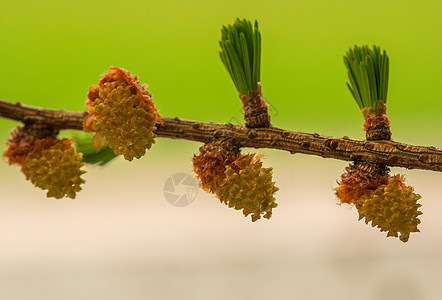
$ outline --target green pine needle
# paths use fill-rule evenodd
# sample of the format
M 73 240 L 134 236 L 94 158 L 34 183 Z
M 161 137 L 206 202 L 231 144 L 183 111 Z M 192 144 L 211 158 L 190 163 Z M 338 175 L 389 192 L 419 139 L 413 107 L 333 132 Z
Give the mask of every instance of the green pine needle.
M 83 153 L 83 157 L 82 161 L 88 164 L 95 164 L 101 166 L 105 165 L 118 156 L 114 154 L 113 150 L 106 146 L 97 151 L 92 145 L 92 135 L 89 133 L 72 131 L 68 131 L 61 135 L 61 137 L 71 138 L 75 139 L 75 143 L 76 149 L 78 153 Z
M 355 45 L 353 49 L 349 49 L 344 57 L 344 63 L 348 71 L 349 82 L 346 83 L 352 95 L 361 109 L 365 107 L 374 107 L 377 101 L 382 100 L 385 104 L 387 100 L 389 69 L 389 59 L 385 50 L 381 50 L 379 46 L 374 46 L 371 48 L 367 46 L 362 46 L 360 47 Z
M 260 79 L 261 38 L 261 35 L 256 20 L 253 27 L 251 22 L 245 19 L 241 19 L 237 18 L 233 25 L 223 26 L 221 30 L 221 39 L 219 42 L 221 49 L 219 53 L 221 59 L 224 65 L 231 77 L 237 90 L 243 95 L 248 95 L 251 90 L 255 90 Z

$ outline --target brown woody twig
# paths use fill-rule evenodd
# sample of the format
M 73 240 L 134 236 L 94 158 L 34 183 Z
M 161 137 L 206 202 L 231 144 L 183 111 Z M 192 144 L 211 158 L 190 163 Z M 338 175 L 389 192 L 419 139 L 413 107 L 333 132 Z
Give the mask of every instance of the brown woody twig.
M 442 149 L 435 147 L 415 146 L 393 141 L 373 141 L 325 136 L 315 133 L 313 134 L 289 131 L 275 127 L 265 128 L 248 128 L 244 126 L 229 124 L 207 123 L 177 118 L 162 117 L 163 125 L 158 125 L 156 133 L 159 137 L 177 139 L 181 139 L 200 142 L 208 142 L 215 138 L 233 138 L 240 147 L 277 149 L 287 151 L 293 154 L 300 153 L 348 161 L 362 161 L 383 164 L 393 167 L 401 167 L 411 169 L 419 169 L 437 171 L 442 172 Z M 22 122 L 26 124 L 39 123 L 47 124 L 57 130 L 68 129 L 83 130 L 83 119 L 88 113 L 46 109 L 0 100 L 0 117 L 6 118 Z

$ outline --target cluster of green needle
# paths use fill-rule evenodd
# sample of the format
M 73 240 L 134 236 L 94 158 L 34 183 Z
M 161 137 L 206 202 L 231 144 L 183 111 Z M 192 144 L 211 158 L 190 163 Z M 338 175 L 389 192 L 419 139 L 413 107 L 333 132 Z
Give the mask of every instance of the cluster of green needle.
M 237 18 L 233 24 L 227 26 L 223 26 L 221 32 L 221 39 L 219 42 L 221 49 L 219 53 L 223 63 L 230 75 L 238 92 L 247 96 L 249 92 L 257 88 L 257 85 L 260 80 L 261 39 L 261 35 L 256 20 L 253 27 L 251 22 L 245 19 L 241 19 Z
M 356 102 L 361 109 L 365 107 L 374 107 L 379 100 L 385 102 L 386 104 L 388 88 L 389 66 L 389 58 L 387 55 L 385 50 L 382 51 L 379 46 L 374 46 L 371 48 L 368 46 L 354 46 L 354 49 L 349 49 L 344 57 L 344 63 L 347 68 L 348 72 L 349 81 L 347 85 Z

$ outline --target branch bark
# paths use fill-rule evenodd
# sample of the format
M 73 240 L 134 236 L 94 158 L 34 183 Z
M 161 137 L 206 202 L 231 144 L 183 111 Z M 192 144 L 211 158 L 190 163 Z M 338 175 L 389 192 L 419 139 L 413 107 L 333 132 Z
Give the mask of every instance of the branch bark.
M 381 164 L 385 164 L 392 167 L 401 167 L 409 169 L 418 169 L 442 172 L 442 149 L 435 147 L 415 146 L 393 141 L 373 141 L 325 136 L 315 133 L 313 134 L 289 131 L 275 127 L 265 128 L 248 128 L 244 126 L 229 124 L 209 123 L 173 118 L 162 117 L 163 125 L 158 125 L 156 132 L 158 137 L 187 140 L 201 142 L 208 142 L 215 138 L 233 138 L 240 147 L 277 149 L 287 151 L 293 154 L 300 153 L 348 161 L 364 161 Z M 83 130 L 83 118 L 88 114 L 84 112 L 76 112 L 46 109 L 0 100 L 0 117 L 6 118 L 30 124 L 38 122 L 47 124 L 58 130 L 68 129 Z

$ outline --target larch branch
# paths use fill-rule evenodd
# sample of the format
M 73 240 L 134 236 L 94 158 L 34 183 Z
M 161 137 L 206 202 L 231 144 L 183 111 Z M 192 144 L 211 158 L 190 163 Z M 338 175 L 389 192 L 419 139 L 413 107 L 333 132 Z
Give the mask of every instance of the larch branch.
M 442 172 L 442 149 L 435 147 L 415 146 L 393 141 L 373 141 L 325 136 L 316 133 L 312 134 L 307 133 L 290 131 L 274 127 L 266 128 L 248 128 L 244 126 L 229 124 L 209 123 L 173 118 L 162 117 L 163 125 L 158 125 L 156 132 L 158 137 L 187 140 L 201 142 L 208 142 L 215 138 L 231 138 L 241 147 L 277 149 L 287 151 L 293 154 L 300 153 L 348 161 L 364 161 L 383 164 L 393 167 L 401 167 L 409 169 L 417 169 L 437 171 Z M 83 118 L 88 114 L 84 112 L 76 112 L 46 109 L 0 100 L 0 117 L 6 118 L 22 122 L 26 124 L 39 123 L 44 123 L 58 130 L 68 129 L 83 130 Z

